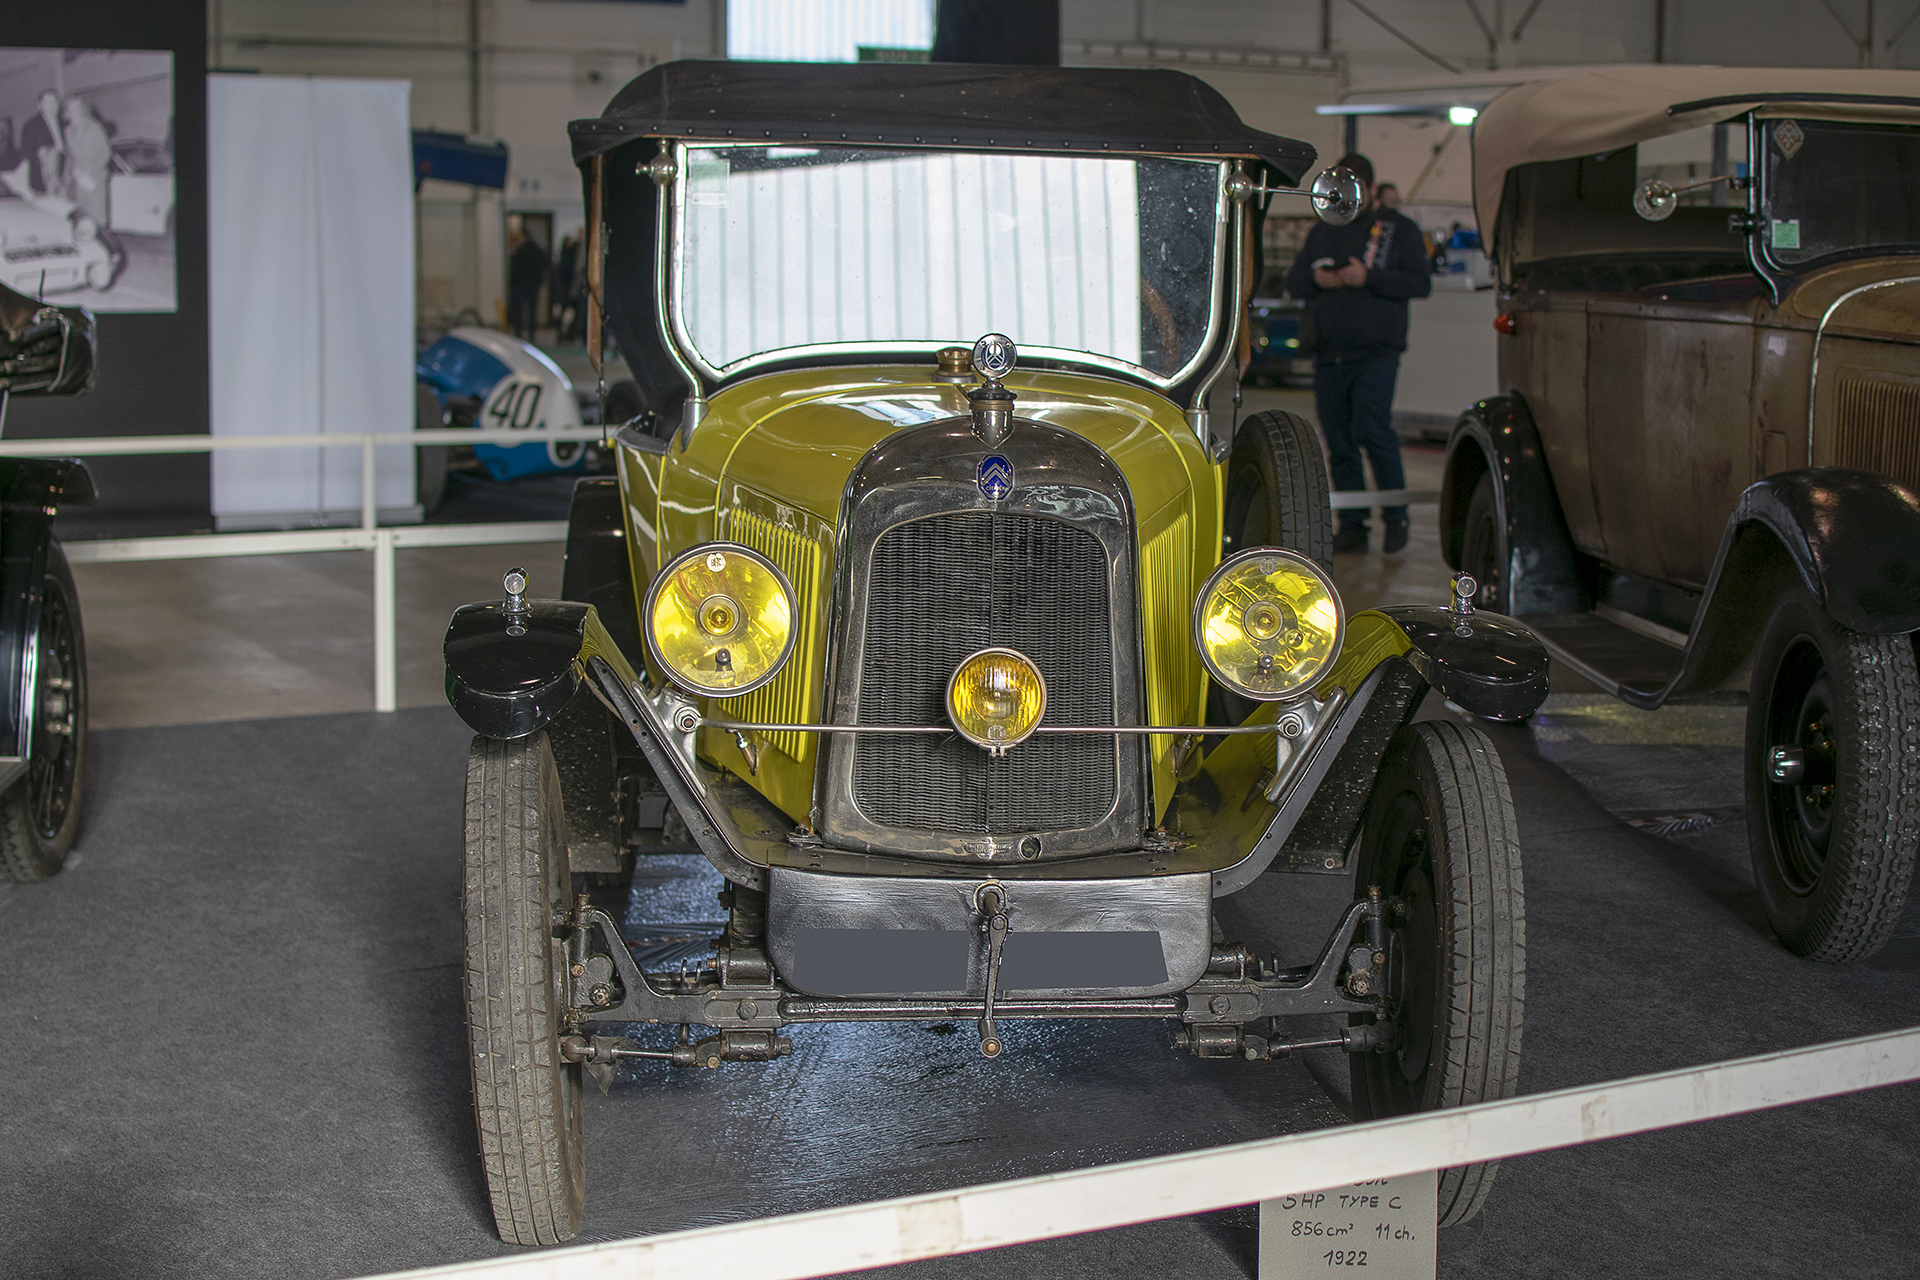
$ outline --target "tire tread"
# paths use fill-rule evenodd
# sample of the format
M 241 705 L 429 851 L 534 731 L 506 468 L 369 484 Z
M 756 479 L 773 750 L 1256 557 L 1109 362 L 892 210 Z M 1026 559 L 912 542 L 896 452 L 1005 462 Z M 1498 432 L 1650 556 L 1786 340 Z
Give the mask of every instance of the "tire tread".
M 502 1240 L 517 1245 L 554 1245 L 573 1237 L 579 1227 L 582 1182 L 579 1143 L 562 1112 L 555 1072 L 573 1070 L 558 1061 L 550 968 L 552 927 L 543 854 L 554 850 L 552 805 L 557 802 L 557 779 L 544 735 L 512 741 L 476 738 L 470 753 L 465 804 L 466 850 L 463 896 L 470 1047 L 477 1129 L 493 1210 Z

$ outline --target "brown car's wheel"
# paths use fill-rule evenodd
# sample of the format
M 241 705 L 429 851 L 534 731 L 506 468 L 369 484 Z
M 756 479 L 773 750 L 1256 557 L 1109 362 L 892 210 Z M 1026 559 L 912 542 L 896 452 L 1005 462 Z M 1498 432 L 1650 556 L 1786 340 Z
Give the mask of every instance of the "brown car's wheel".
M 1477 483 L 1468 502 L 1462 536 L 1460 570 L 1473 577 L 1478 587 L 1474 601 L 1475 608 L 1505 614 L 1511 612 L 1507 587 L 1508 539 L 1499 519 L 1493 477 L 1484 473 Z
M 1493 745 L 1478 728 L 1434 720 L 1399 729 L 1387 751 L 1368 807 L 1356 869 L 1356 892 L 1363 897 L 1376 885 L 1389 901 L 1395 955 L 1386 975 L 1394 1034 L 1389 1048 L 1349 1058 L 1355 1120 L 1376 1119 L 1511 1097 L 1517 1086 L 1525 986 L 1525 910 L 1519 846 L 1508 781 Z M 1463 1222 L 1477 1212 L 1490 1190 L 1498 1164 L 1487 1163 L 1444 1170 L 1439 1181 L 1439 1223 Z M 1374 1015 L 1355 1015 L 1353 1025 L 1373 1024 Z
M 81 614 L 70 568 L 57 542 L 49 545 L 39 610 L 32 693 L 34 712 L 25 777 L 13 785 L 0 804 L 0 868 L 12 881 L 41 881 L 59 872 L 74 842 L 78 824 L 87 732 L 87 685 Z
M 1862 959 L 1881 949 L 1902 913 L 1920 841 L 1920 677 L 1909 637 L 1861 635 L 1838 625 L 1805 589 L 1795 585 L 1777 602 L 1756 654 L 1748 709 L 1746 755 L 1747 828 L 1754 870 L 1767 920 L 1786 948 L 1802 956 L 1833 963 Z
M 511 742 L 476 737 L 470 751 L 465 800 L 463 904 L 470 1059 L 481 1154 L 499 1234 L 508 1244 L 553 1245 L 577 1233 L 584 1196 L 584 1151 L 581 1067 L 564 1061 L 558 1044 L 568 979 L 563 940 L 570 881 L 557 770 L 544 733 Z

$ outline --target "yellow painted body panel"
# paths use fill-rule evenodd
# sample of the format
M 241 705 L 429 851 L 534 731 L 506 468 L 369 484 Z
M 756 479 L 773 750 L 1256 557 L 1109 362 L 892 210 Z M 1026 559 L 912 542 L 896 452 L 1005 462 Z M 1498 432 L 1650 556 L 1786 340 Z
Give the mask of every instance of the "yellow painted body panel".
M 620 476 L 633 538 L 630 546 L 638 600 L 658 563 L 691 545 L 717 539 L 741 542 L 771 557 L 791 578 L 801 603 L 795 652 L 781 675 L 762 689 L 714 708 L 728 718 L 768 723 L 817 721 L 822 705 L 836 529 L 847 479 L 866 452 L 901 428 L 968 412 L 963 388 L 936 380 L 930 367 L 887 365 L 807 370 L 753 378 L 718 393 L 684 451 L 675 440 L 663 457 L 628 447 L 620 449 Z M 1145 389 L 1094 375 L 1021 370 L 1006 380 L 1017 397 L 1016 414 L 1077 433 L 1108 453 L 1127 478 L 1137 522 L 1148 715 L 1154 724 L 1200 724 L 1204 718 L 1205 674 L 1190 640 L 1192 595 L 1220 558 L 1224 469 L 1210 460 L 1176 405 Z M 747 780 L 796 821 L 809 821 L 819 735 L 781 733 L 748 743 L 752 763 L 727 733 L 705 732 L 701 753 Z M 1152 739 L 1154 814 L 1157 822 L 1174 792 L 1171 736 Z

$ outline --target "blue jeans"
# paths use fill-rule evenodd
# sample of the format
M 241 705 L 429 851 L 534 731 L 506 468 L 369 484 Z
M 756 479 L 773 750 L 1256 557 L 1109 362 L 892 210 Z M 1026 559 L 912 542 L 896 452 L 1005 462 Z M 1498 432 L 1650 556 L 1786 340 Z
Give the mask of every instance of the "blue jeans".
M 1371 465 L 1376 485 L 1380 490 L 1399 490 L 1405 487 L 1399 440 L 1392 427 L 1391 412 L 1399 357 L 1385 356 L 1337 363 L 1315 362 L 1314 387 L 1316 410 L 1327 441 L 1332 488 L 1338 492 L 1364 491 L 1367 487 L 1362 455 Z M 1367 508 L 1343 508 L 1338 511 L 1341 530 L 1367 531 Z M 1408 519 L 1406 506 L 1382 508 L 1386 524 L 1405 524 Z

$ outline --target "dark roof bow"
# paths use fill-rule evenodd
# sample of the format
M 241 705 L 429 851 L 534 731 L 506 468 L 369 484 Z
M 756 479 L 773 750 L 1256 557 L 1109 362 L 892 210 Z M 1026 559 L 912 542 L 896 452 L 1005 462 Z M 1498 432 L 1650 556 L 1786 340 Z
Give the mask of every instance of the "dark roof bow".
M 1192 75 L 1171 70 L 984 66 L 975 64 L 800 64 L 739 61 L 682 61 L 657 66 L 625 86 L 598 119 L 574 121 L 569 127 L 576 163 L 642 137 L 721 141 L 838 144 L 1082 153 L 1107 151 L 1258 159 L 1295 184 L 1312 168 L 1317 154 L 1311 145 L 1250 129 L 1221 94 Z

